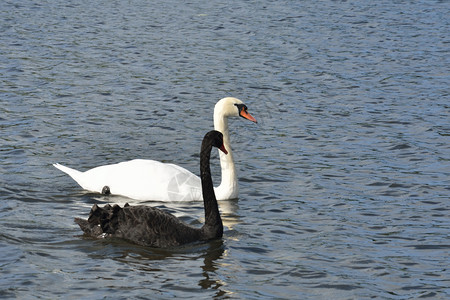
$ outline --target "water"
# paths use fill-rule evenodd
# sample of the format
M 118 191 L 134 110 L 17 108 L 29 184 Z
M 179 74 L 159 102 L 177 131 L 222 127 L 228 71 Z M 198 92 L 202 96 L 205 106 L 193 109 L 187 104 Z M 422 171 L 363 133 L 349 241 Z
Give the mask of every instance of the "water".
M 0 273 L 0 298 L 38 299 L 153 299 L 157 298 L 310 299 L 446 299 L 450 298 L 449 251 L 450 146 L 449 103 L 449 27 L 450 4 L 446 1 L 249 1 L 179 3 L 173 1 L 70 1 L 1 1 L 0 6 L 0 102 Z M 136 202 L 128 199 L 86 193 L 50 164 L 58 162 L 83 170 L 96 166 L 136 158 L 149 158 L 176 163 L 198 173 L 198 153 L 202 136 L 212 128 L 212 110 L 216 100 L 229 95 L 242 99 L 260 123 L 256 125 L 239 119 L 229 120 L 232 142 L 239 173 L 240 199 L 220 203 L 226 229 L 222 240 L 167 250 L 150 249 L 118 241 L 84 239 L 72 218 L 87 217 L 92 204 Z M 203 212 L 202 203 L 148 203 L 177 214 L 190 224 L 201 225 Z M 212 157 L 215 183 L 219 182 L 217 154 Z

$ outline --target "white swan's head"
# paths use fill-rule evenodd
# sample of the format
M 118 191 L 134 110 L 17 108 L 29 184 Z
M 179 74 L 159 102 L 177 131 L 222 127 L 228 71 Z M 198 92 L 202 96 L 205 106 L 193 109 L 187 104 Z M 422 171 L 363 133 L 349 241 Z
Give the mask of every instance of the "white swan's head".
M 256 119 L 248 113 L 246 105 L 240 100 L 236 98 L 232 97 L 227 97 L 218 101 L 215 106 L 214 111 L 214 116 L 231 117 L 242 117 L 253 122 L 257 123 Z

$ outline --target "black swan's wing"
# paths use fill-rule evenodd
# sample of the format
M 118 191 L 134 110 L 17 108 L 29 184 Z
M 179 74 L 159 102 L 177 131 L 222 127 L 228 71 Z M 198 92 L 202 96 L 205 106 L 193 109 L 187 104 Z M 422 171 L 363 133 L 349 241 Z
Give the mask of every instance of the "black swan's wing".
M 96 237 L 102 236 L 107 237 L 117 237 L 126 239 L 140 245 L 155 247 L 169 247 L 176 246 L 194 241 L 200 239 L 200 229 L 194 228 L 189 226 L 170 214 L 156 208 L 147 206 L 130 206 L 127 204 L 122 208 L 117 205 L 112 206 L 108 205 L 102 208 L 94 205 L 87 221 L 79 219 L 75 220 L 86 234 Z

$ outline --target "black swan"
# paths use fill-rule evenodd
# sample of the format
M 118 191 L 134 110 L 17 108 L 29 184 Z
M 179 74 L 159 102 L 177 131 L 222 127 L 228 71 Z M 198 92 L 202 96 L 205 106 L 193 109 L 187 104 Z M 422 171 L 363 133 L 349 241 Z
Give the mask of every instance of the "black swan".
M 127 204 L 122 208 L 118 205 L 106 205 L 102 208 L 95 204 L 92 208 L 88 220 L 75 217 L 75 221 L 86 235 L 97 238 L 102 237 L 115 237 L 122 238 L 140 245 L 161 248 L 173 247 L 196 241 L 203 241 L 221 238 L 223 233 L 223 227 L 213 186 L 210 169 L 210 155 L 213 146 L 218 148 L 226 154 L 228 153 L 223 144 L 223 134 L 214 130 L 207 133 L 202 142 L 200 157 L 200 167 L 202 190 L 204 202 L 205 214 L 205 224 L 200 228 L 196 228 L 186 224 L 173 215 L 156 208 L 142 205 L 136 206 L 131 206 Z

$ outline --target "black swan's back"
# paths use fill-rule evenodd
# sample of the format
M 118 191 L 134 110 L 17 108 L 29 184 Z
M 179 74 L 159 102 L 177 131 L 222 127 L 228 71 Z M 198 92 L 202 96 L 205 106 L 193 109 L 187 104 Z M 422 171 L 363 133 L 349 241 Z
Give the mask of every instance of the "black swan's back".
M 117 205 L 106 205 L 102 208 L 96 205 L 92 207 L 88 220 L 77 218 L 75 220 L 85 234 L 94 237 L 116 237 L 125 239 L 137 244 L 147 246 L 164 248 L 177 246 L 191 242 L 214 239 L 222 237 L 223 231 L 223 226 L 214 192 L 209 163 L 211 150 L 213 146 L 217 147 L 226 153 L 226 151 L 223 147 L 223 138 L 221 133 L 217 131 L 210 131 L 205 136 L 203 140 L 200 156 L 200 165 L 203 195 L 205 210 L 205 224 L 200 228 L 196 228 L 186 224 L 174 216 L 157 208 L 142 205 L 136 206 L 131 206 L 127 204 L 122 208 Z
M 127 204 L 122 208 L 118 205 L 106 205 L 102 208 L 96 205 L 93 206 L 88 221 L 78 218 L 74 220 L 87 235 L 95 237 L 116 237 L 125 239 L 137 244 L 145 246 L 164 248 L 177 246 L 195 241 L 201 239 L 201 229 L 191 227 L 184 223 L 174 216 L 159 209 L 148 206 L 130 206 Z

